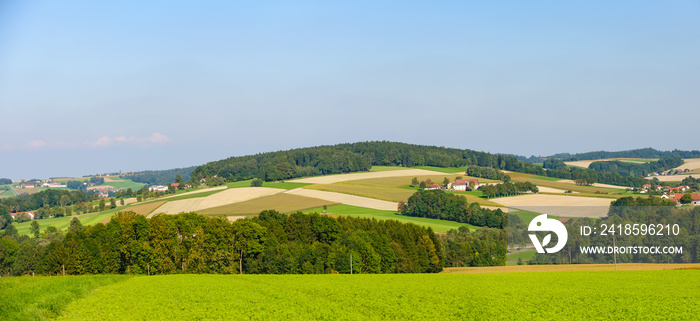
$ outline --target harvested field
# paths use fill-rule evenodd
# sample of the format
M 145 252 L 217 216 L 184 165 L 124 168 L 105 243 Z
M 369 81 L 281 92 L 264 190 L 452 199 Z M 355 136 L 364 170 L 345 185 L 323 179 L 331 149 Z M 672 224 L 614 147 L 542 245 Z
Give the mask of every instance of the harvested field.
M 542 186 L 538 186 L 539 192 L 550 193 L 565 193 L 566 191 L 567 190 L 553 188 Z M 575 193 L 580 193 L 578 192 L 572 192 Z
M 617 189 L 613 189 L 604 187 L 586 186 L 581 186 L 577 185 L 571 181 L 571 183 L 567 183 L 566 180 L 562 181 L 553 181 L 537 179 L 531 177 L 526 174 L 522 174 L 515 177 L 511 176 L 513 181 L 525 181 L 530 182 L 540 187 L 542 186 L 551 188 L 574 191 L 584 193 L 610 193 L 617 192 Z
M 44 190 L 46 190 L 46 188 L 41 187 L 37 187 L 35 188 L 25 188 L 23 189 L 19 188 L 15 188 L 15 191 L 20 195 L 25 194 L 25 193 L 29 195 L 35 194 Z
M 264 210 L 276 210 L 282 213 L 289 213 L 312 208 L 321 207 L 324 205 L 335 205 L 339 203 L 315 198 L 284 193 L 279 193 L 271 195 L 265 196 L 249 200 L 196 211 L 200 214 L 206 215 L 235 214 L 257 214 Z
M 677 168 L 683 170 L 688 169 L 692 171 L 695 170 L 700 169 L 700 158 L 696 158 L 692 159 L 684 159 L 685 163 Z
M 284 189 L 277 189 L 262 187 L 250 187 L 246 188 L 241 188 L 229 189 L 206 197 L 186 199 L 169 202 L 157 209 L 153 213 L 177 214 L 183 212 L 197 212 L 201 210 L 249 200 L 278 193 L 285 191 Z
M 164 197 L 158 198 L 161 199 L 168 199 L 170 198 L 184 196 L 189 195 L 196 194 L 213 191 L 223 190 L 227 189 L 227 186 L 220 186 L 216 187 L 200 189 L 193 191 Z
M 700 175 L 696 174 L 689 174 L 691 175 L 685 174 L 687 175 L 677 175 L 659 176 L 647 177 L 648 179 L 657 178 L 658 178 L 659 181 L 664 182 L 680 182 L 684 179 L 690 176 L 692 176 L 695 178 L 700 178 Z
M 615 270 L 614 264 L 561 264 L 557 265 L 521 265 L 503 266 L 481 267 L 468 267 L 444 268 L 443 273 L 500 273 L 523 272 L 552 272 L 575 271 L 608 271 Z M 700 263 L 673 263 L 665 264 L 643 263 L 619 263 L 616 270 L 623 271 L 670 270 L 700 268 Z
M 302 188 L 288 191 L 286 193 L 320 199 L 332 202 L 381 210 L 396 211 L 398 206 L 398 203 L 351 195 L 339 193 L 307 189 Z
M 524 195 L 491 199 L 493 201 L 502 205 L 532 212 L 543 213 L 564 217 L 591 217 L 598 218 L 607 216 L 608 210 L 612 199 L 588 197 L 582 197 L 558 195 L 532 194 Z
M 595 183 L 591 186 L 596 187 L 604 188 L 617 189 L 627 189 L 630 187 L 614 185 L 598 183 Z M 559 180 L 558 183 L 565 183 L 569 184 L 576 185 L 574 181 L 572 180 Z
M 167 202 L 165 201 L 158 201 L 160 202 L 156 202 L 138 205 L 134 206 L 124 209 L 124 211 L 132 211 L 136 213 L 137 214 L 143 215 L 147 215 L 157 209 L 161 206 Z
M 354 173 L 346 174 L 330 175 L 291 180 L 290 182 L 321 184 L 330 184 L 344 181 L 377 178 L 389 177 L 412 176 L 410 177 L 429 175 L 446 175 L 443 173 L 419 169 L 405 169 L 403 170 L 396 170 L 373 172 Z

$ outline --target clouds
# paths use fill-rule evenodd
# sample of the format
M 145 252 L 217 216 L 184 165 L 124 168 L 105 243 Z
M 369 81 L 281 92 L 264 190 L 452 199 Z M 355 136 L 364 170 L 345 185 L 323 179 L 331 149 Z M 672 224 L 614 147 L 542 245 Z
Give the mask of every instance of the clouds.
M 157 132 L 155 132 L 147 136 L 110 136 L 106 135 L 93 140 L 81 142 L 69 142 L 61 140 L 55 141 L 48 141 L 36 139 L 18 145 L 8 144 L 0 145 L 0 150 L 6 151 L 19 150 L 27 151 L 53 149 L 101 149 L 113 146 L 122 146 L 126 145 L 130 146 L 149 147 L 155 145 L 160 145 L 173 142 L 172 139 L 165 135 Z

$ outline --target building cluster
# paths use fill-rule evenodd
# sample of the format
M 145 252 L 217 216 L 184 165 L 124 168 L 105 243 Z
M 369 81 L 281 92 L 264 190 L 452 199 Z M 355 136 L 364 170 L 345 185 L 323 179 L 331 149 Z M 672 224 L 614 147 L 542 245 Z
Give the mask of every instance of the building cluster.
M 445 186 L 437 184 L 430 184 L 426 186 L 425 190 L 433 190 L 440 189 L 454 191 L 466 191 L 467 189 L 476 190 L 481 186 L 478 179 L 458 179 L 453 182 L 449 183 Z
M 649 177 L 656 176 L 660 176 L 677 175 L 682 174 L 688 171 L 688 169 L 681 169 L 675 168 L 677 169 L 672 169 L 660 172 L 653 172 L 646 175 Z

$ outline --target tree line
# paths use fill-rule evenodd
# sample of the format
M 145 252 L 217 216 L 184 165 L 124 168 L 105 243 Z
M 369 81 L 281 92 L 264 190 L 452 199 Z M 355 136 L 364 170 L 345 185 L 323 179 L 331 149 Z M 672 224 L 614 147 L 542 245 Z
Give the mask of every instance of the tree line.
M 76 218 L 66 234 L 51 227 L 39 234 L 38 227 L 32 230 L 33 236 L 18 236 L 15 228 L 6 229 L 0 241 L 0 275 L 73 275 L 111 273 L 143 274 L 204 273 L 270 273 L 274 274 L 333 273 L 352 273 L 424 273 L 441 272 L 444 262 L 442 244 L 439 237 L 429 228 L 391 220 L 384 221 L 345 217 L 333 218 L 326 215 L 297 213 L 286 215 L 273 211 L 262 211 L 258 217 L 231 222 L 222 217 L 208 217 L 192 213 L 173 215 L 158 215 L 149 219 L 131 212 L 118 213 L 109 223 L 82 227 Z
M 499 197 L 516 195 L 524 193 L 535 193 L 539 192 L 538 187 L 534 184 L 530 182 L 517 182 L 513 183 L 507 182 L 503 182 L 505 183 L 483 185 L 479 188 L 484 196 L 488 198 L 495 197 Z
M 673 156 L 675 157 L 662 158 L 656 161 L 644 163 L 635 163 L 619 161 L 615 160 L 611 161 L 597 161 L 590 164 L 588 168 L 600 172 L 617 173 L 623 176 L 629 176 L 634 177 L 645 176 L 650 173 L 663 171 L 680 166 L 684 163 L 683 159 L 679 156 Z
M 441 190 L 425 190 L 419 191 L 410 196 L 406 203 L 400 202 L 398 210 L 400 214 L 409 216 L 431 218 L 466 223 L 476 226 L 482 226 L 502 229 L 508 225 L 508 219 L 506 214 L 499 209 L 493 210 L 481 208 L 478 203 L 468 203 L 466 199 L 460 195 L 451 194 Z
M 149 185 L 167 185 L 173 182 L 173 177 L 180 176 L 185 181 L 189 181 L 191 177 L 192 172 L 197 166 L 191 166 L 193 167 L 180 168 L 165 170 L 153 170 L 130 173 L 123 176 L 124 178 L 129 179 L 135 182 L 142 183 Z M 196 186 L 193 183 L 192 186 Z

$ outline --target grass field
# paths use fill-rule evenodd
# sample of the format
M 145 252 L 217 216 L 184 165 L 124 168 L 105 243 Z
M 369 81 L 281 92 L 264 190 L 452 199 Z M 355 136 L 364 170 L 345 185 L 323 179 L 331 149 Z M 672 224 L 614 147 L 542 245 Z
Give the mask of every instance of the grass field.
M 138 183 L 130 180 L 128 179 L 116 179 L 110 182 L 105 182 L 104 186 L 105 185 L 111 186 L 117 189 L 122 189 L 126 191 L 126 190 L 130 188 L 134 191 L 136 191 L 140 189 L 145 186 L 147 185 L 143 183 Z
M 468 226 L 472 231 L 479 228 L 468 224 L 432 219 L 406 216 L 397 214 L 395 211 L 385 211 L 342 204 L 341 205 L 329 206 L 326 211 L 327 214 L 332 215 L 366 218 L 374 218 L 378 220 L 385 220 L 390 219 L 400 221 L 406 223 L 413 223 L 421 226 L 430 227 L 436 232 L 446 232 L 452 229 L 456 229 L 462 226 Z M 323 209 L 321 207 L 303 211 L 306 213 L 322 213 Z
M 70 220 L 74 217 L 76 217 L 81 221 L 82 225 L 90 225 L 99 223 L 104 221 L 115 214 L 120 211 L 129 210 L 129 208 L 125 206 L 119 206 L 117 208 L 95 213 L 91 213 L 73 216 L 36 220 L 40 225 L 40 230 L 43 232 L 46 227 L 53 226 L 60 230 L 66 230 L 70 224 Z M 31 221 L 27 222 L 14 224 L 20 235 L 30 235 L 30 227 Z
M 258 214 L 264 210 L 273 209 L 283 213 L 287 213 L 312 208 L 321 207 L 324 205 L 334 205 L 338 203 L 326 201 L 319 199 L 284 193 L 278 193 L 249 200 L 196 211 L 200 214 L 207 215 L 251 215 Z
M 307 186 L 304 188 L 343 193 L 353 195 L 366 197 L 395 202 L 405 201 L 419 189 L 410 187 L 410 185 L 413 177 L 409 176 L 374 178 L 347 181 L 330 184 L 319 184 Z M 454 192 L 465 196 L 469 202 L 476 202 L 481 205 L 492 206 L 501 206 L 498 204 L 490 201 L 479 197 L 479 195 L 468 192 L 464 193 L 460 192 Z M 445 177 L 454 182 L 456 177 L 461 175 L 446 174 L 442 175 L 433 175 L 415 176 L 420 182 L 429 179 L 437 183 L 442 183 Z M 482 180 L 485 182 L 496 182 L 491 180 Z
M 536 250 L 532 249 L 534 250 L 525 250 L 517 252 L 510 254 L 507 255 L 507 264 L 517 264 L 518 260 L 519 259 L 520 259 L 525 263 L 529 260 L 530 260 L 535 256 L 536 252 Z
M 12 189 L 8 189 L 6 190 L 0 190 L 0 198 L 12 197 L 16 196 L 16 194 Z
M 67 304 L 59 320 L 154 320 L 230 319 L 243 316 L 247 319 L 352 320 L 489 320 L 493 319 L 510 320 L 544 319 L 551 320 L 612 319 L 695 319 L 700 312 L 700 290 L 700 271 L 584 271 L 537 273 L 430 274 L 374 275 L 175 275 L 130 278 L 123 281 L 98 288 L 86 296 Z M 514 266 L 509 268 L 528 268 L 528 266 Z
M 0 278 L 0 318 L 5 321 L 45 320 L 52 319 L 59 316 L 62 310 L 72 301 L 92 293 L 96 288 L 117 282 L 123 281 L 133 276 L 123 275 L 100 275 L 96 276 L 39 277 L 22 277 Z

